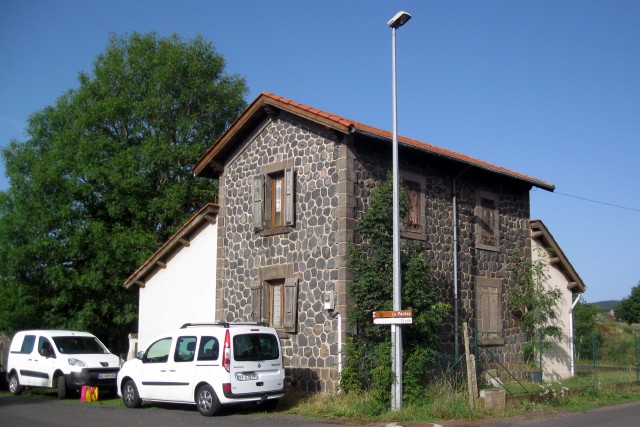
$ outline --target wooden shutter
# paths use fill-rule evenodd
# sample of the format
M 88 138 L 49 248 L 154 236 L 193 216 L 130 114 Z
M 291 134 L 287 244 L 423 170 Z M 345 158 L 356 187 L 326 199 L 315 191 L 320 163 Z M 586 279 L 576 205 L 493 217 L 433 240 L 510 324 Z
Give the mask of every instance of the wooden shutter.
M 261 281 L 256 281 L 250 286 L 251 292 L 251 303 L 252 305 L 251 320 L 257 322 L 262 320 L 262 298 L 263 294 L 262 290 L 263 286 Z
M 503 329 L 501 296 L 502 290 L 502 284 L 500 279 L 493 279 L 476 277 L 476 296 L 477 326 L 480 342 L 485 345 L 494 345 L 503 343 L 502 332 Z
M 253 205 L 253 220 L 254 230 L 258 231 L 263 230 L 264 226 L 264 176 L 255 176 L 253 179 L 252 189 Z
M 293 169 L 287 169 L 285 172 L 285 225 L 290 226 L 295 226 L 295 183 L 294 176 L 295 178 L 295 173 Z
M 297 313 L 298 291 L 298 278 L 287 278 L 285 281 L 285 289 L 284 302 L 285 306 L 284 311 L 284 325 L 285 332 L 291 333 L 295 333 L 297 329 Z

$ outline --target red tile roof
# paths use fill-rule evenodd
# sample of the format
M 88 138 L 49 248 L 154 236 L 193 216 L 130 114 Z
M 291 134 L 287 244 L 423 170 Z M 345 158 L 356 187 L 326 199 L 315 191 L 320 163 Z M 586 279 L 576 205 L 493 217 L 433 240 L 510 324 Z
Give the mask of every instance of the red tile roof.
M 207 175 L 206 170 L 210 165 L 211 161 L 220 153 L 228 149 L 227 145 L 235 136 L 241 132 L 244 125 L 250 122 L 255 115 L 265 114 L 261 107 L 272 106 L 321 124 L 344 133 L 355 133 L 372 136 L 391 141 L 393 136 L 391 132 L 304 105 L 271 93 L 264 92 L 257 98 L 250 105 L 221 137 L 194 166 L 195 175 Z M 412 147 L 425 152 L 510 177 L 543 189 L 551 191 L 555 189 L 554 185 L 539 179 L 479 160 L 469 156 L 445 149 L 420 141 L 402 136 L 398 136 L 398 141 L 400 145 Z

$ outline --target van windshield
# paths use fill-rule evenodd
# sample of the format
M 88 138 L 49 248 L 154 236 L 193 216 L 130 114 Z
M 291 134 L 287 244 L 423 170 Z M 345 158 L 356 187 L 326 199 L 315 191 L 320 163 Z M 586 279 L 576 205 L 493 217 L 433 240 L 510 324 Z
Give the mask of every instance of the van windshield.
M 279 358 L 279 350 L 277 337 L 272 334 L 267 334 L 255 333 L 253 334 L 247 334 L 237 335 L 233 337 L 234 360 L 239 361 L 252 361 L 273 360 Z
M 65 354 L 108 354 L 109 352 L 95 337 L 77 336 L 59 336 L 57 337 L 53 337 L 54 342 L 60 353 Z

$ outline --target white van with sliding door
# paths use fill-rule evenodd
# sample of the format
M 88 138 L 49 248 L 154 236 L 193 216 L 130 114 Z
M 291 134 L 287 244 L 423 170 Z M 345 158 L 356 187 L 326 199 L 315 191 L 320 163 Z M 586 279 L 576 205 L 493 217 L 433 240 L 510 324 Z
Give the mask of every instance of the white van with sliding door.
M 276 330 L 263 323 L 227 323 L 195 324 L 187 323 L 177 330 L 158 337 L 143 351 L 139 352 L 136 358 L 125 363 L 119 372 L 117 380 L 118 392 L 127 407 L 132 408 L 139 407 L 143 401 L 169 402 L 195 404 L 200 414 L 208 416 L 217 414 L 224 405 L 246 402 L 253 402 L 267 409 L 273 409 L 284 394 L 284 371 L 281 347 Z
M 98 338 L 88 332 L 61 330 L 31 330 L 17 332 L 11 342 L 7 365 L 7 377 L 11 394 L 20 394 L 24 388 L 44 387 L 57 389 L 58 397 L 64 399 L 70 391 L 78 391 L 83 385 L 100 387 L 114 393 L 116 388 L 116 378 L 121 362 L 118 356 L 112 354 Z

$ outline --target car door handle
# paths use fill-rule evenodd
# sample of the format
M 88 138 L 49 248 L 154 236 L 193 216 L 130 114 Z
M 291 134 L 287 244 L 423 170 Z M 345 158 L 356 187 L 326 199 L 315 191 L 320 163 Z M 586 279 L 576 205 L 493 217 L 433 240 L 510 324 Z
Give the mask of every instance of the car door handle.
M 176 372 L 176 370 L 169 370 L 169 372 Z
M 160 372 L 167 372 L 167 370 L 160 370 Z

